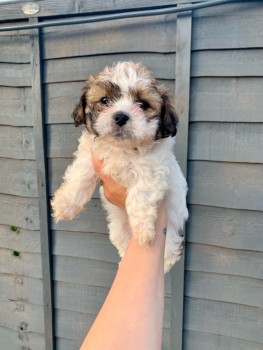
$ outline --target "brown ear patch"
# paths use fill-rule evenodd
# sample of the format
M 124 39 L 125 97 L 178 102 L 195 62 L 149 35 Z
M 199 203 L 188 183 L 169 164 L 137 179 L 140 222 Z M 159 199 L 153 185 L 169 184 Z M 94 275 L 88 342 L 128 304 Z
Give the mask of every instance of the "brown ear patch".
M 85 90 L 81 97 L 79 102 L 76 106 L 72 114 L 72 116 L 74 120 L 74 125 L 77 126 L 81 125 L 86 123 L 86 115 L 85 111 L 86 107 L 86 90 Z
M 177 129 L 178 117 L 170 101 L 170 99 L 166 91 L 163 87 L 160 87 L 159 91 L 161 92 L 162 104 L 161 108 L 160 117 L 159 127 L 157 131 L 156 137 L 157 139 L 169 137 L 169 136 L 173 137 L 177 134 Z

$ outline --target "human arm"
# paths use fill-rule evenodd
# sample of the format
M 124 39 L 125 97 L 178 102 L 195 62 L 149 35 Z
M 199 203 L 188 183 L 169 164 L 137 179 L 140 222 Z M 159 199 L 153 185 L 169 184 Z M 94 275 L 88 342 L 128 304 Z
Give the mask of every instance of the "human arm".
M 81 350 L 160 350 L 162 341 L 162 333 L 164 302 L 164 254 L 166 219 L 164 203 L 162 202 L 159 207 L 159 214 L 156 223 L 156 234 L 152 243 L 147 247 L 140 247 L 132 236 L 130 240 L 128 247 L 120 265 L 117 274 L 110 291 L 102 308 L 82 345 Z M 126 193 L 123 189 L 100 173 L 100 166 L 94 165 L 95 169 L 104 182 L 104 192 L 107 199 L 116 204 L 116 197 L 118 197 L 117 201 L 120 206 L 125 206 Z M 99 160 L 95 159 L 95 163 Z M 110 189 L 106 188 L 110 185 Z

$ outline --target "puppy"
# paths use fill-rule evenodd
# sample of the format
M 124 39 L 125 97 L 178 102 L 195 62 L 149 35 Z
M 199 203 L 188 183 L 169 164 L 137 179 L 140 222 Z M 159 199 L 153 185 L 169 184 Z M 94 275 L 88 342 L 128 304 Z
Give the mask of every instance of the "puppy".
M 73 163 L 67 168 L 62 185 L 56 192 L 51 204 L 55 221 L 66 220 L 71 220 L 81 212 L 91 197 L 99 180 L 94 170 L 92 160 L 92 152 L 104 162 L 103 172 L 111 177 L 127 189 L 126 211 L 119 208 L 108 202 L 100 190 L 104 206 L 108 214 L 108 223 L 111 241 L 117 247 L 120 257 L 124 255 L 131 233 L 140 245 L 145 246 L 151 243 L 155 234 L 155 224 L 158 213 L 158 204 L 161 200 L 165 199 L 168 220 L 165 253 L 165 272 L 169 271 L 173 264 L 180 259 L 182 253 L 183 239 L 178 233 L 188 216 L 186 201 L 187 185 L 173 153 L 174 142 L 173 138 L 176 134 L 177 117 L 170 102 L 167 91 L 163 86 L 158 84 L 149 71 L 139 63 L 127 62 L 119 62 L 111 67 L 107 67 L 95 77 L 89 77 L 80 100 L 73 113 L 76 127 L 84 123 L 86 128 L 79 140 L 79 145 Z

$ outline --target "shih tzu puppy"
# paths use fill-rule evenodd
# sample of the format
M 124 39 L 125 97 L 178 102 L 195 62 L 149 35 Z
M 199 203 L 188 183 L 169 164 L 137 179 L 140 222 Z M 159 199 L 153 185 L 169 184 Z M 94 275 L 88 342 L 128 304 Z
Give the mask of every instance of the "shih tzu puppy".
M 99 180 L 93 168 L 92 153 L 102 160 L 104 165 L 103 172 L 127 189 L 126 211 L 119 208 L 107 201 L 102 190 L 100 190 L 103 203 L 108 215 L 108 223 L 112 243 L 116 246 L 121 257 L 124 255 L 131 234 L 135 236 L 138 243 L 142 246 L 150 244 L 155 235 L 155 223 L 157 218 L 159 202 L 164 199 L 167 212 L 167 233 L 165 251 L 165 272 L 169 271 L 173 264 L 180 259 L 183 247 L 183 238 L 178 234 L 188 216 L 186 205 L 187 185 L 173 152 L 174 142 L 173 138 L 176 134 L 177 117 L 172 106 L 166 90 L 163 86 L 158 84 L 149 71 L 139 63 L 127 62 L 119 62 L 111 67 L 107 67 L 95 77 L 89 77 L 80 100 L 73 113 L 76 126 L 84 124 L 85 130 L 79 140 L 79 145 L 72 164 L 67 168 L 62 185 L 56 192 L 51 204 L 53 209 L 53 215 L 56 221 L 73 219 L 84 209 L 86 204 L 90 199 Z

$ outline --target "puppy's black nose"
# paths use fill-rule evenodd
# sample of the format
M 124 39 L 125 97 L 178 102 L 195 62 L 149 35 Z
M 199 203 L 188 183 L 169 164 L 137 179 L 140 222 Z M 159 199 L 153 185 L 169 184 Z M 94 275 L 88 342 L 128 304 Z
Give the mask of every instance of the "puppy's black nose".
M 121 112 L 116 112 L 113 116 L 114 119 L 116 124 L 121 127 L 122 126 L 126 124 L 129 119 L 129 115 L 125 114 L 127 113 Z

